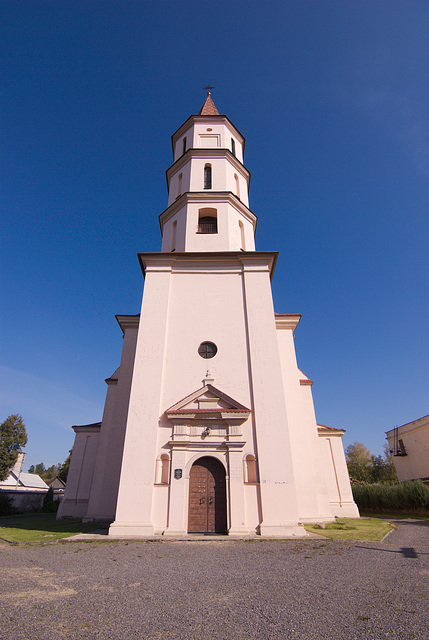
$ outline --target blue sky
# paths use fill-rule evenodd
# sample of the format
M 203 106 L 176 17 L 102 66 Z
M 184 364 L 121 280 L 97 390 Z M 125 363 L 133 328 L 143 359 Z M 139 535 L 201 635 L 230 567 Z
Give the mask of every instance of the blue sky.
M 26 464 L 63 462 L 73 442 L 72 426 L 101 420 L 107 378 L 119 365 L 122 337 L 113 315 L 139 313 L 143 281 L 135 253 L 161 250 L 158 216 L 167 204 L 165 171 L 172 162 L 170 135 L 204 103 L 204 85 L 213 84 L 213 100 L 247 138 L 245 164 L 251 172 L 250 207 L 258 215 L 257 249 L 280 251 L 273 284 L 276 312 L 304 314 L 294 339 L 300 368 L 311 378 L 318 422 L 347 430 L 344 445 L 359 440 L 377 454 L 382 452 L 385 430 L 428 414 L 428 78 L 429 3 L 417 0 L 397 1 L 235 1 L 207 3 L 189 1 L 3 0 L 0 6 L 0 53 L 1 75 L 0 126 L 2 269 L 1 300 L 0 419 L 21 412 L 29 435 Z

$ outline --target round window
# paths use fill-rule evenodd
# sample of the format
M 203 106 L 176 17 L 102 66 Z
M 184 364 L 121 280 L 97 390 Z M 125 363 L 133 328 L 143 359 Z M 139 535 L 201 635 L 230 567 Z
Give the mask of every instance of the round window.
M 209 359 L 215 356 L 217 352 L 217 347 L 214 343 L 210 342 L 202 342 L 198 348 L 198 352 L 201 357 L 205 359 Z

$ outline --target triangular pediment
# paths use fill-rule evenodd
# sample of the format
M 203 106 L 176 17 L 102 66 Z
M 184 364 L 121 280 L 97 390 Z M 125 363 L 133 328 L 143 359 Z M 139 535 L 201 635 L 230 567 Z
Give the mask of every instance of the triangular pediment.
M 244 413 L 249 414 L 250 410 L 234 399 L 210 384 L 206 385 L 187 396 L 169 408 L 166 412 L 167 415 L 172 414 L 201 413 Z

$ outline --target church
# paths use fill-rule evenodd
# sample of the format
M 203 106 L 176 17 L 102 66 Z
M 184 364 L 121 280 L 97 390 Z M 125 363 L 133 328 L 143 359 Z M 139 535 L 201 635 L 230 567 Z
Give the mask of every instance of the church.
M 255 251 L 256 216 L 249 207 L 249 173 L 244 164 L 245 138 L 226 115 L 220 115 L 209 92 L 199 114 L 190 116 L 172 136 L 173 163 L 167 170 L 168 206 L 159 216 L 162 240 L 161 252 L 137 254 L 145 281 L 140 315 L 116 315 L 124 339 L 120 366 L 107 380 L 107 394 L 101 423 L 74 426 L 75 439 L 65 495 L 57 517 L 109 522 L 109 535 L 128 537 L 181 536 L 204 534 L 275 537 L 306 536 L 303 523 L 332 521 L 335 516 L 355 517 L 359 515 L 352 496 L 342 442 L 343 430 L 316 424 L 310 380 L 297 366 L 293 335 L 302 316 L 274 312 L 271 283 L 278 255 L 276 251 Z

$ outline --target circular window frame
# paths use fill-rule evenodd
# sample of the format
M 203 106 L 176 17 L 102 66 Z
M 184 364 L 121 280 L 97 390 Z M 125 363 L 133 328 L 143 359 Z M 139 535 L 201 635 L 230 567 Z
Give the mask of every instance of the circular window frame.
M 206 359 L 210 359 L 216 356 L 218 349 L 216 344 L 210 341 L 203 341 L 199 346 L 197 351 L 201 358 Z

